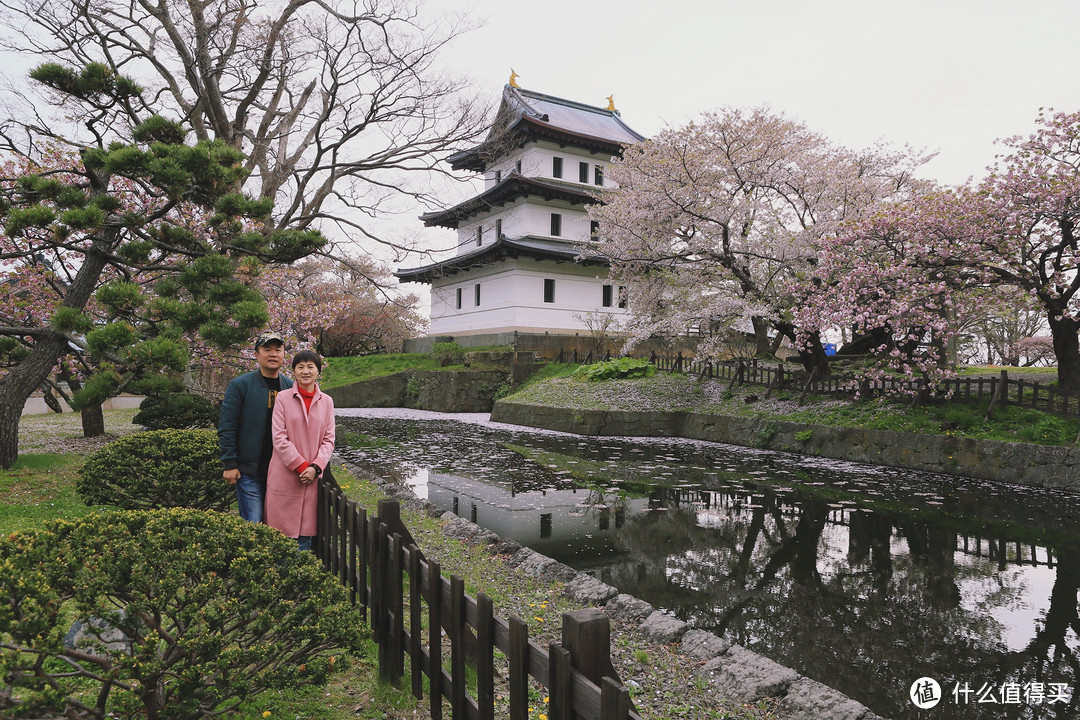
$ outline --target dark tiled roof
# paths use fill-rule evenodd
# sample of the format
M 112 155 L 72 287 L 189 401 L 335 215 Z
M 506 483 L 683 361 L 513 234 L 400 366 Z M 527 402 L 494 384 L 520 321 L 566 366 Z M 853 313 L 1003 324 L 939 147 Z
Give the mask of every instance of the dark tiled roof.
M 607 265 L 608 261 L 587 244 L 565 242 L 530 236 L 512 239 L 503 237 L 474 251 L 443 261 L 415 268 L 400 268 L 393 274 L 403 282 L 431 282 L 434 278 L 451 275 L 466 270 L 499 261 L 506 258 L 529 257 L 590 265 Z
M 564 200 L 572 205 L 595 203 L 596 198 L 573 184 L 525 177 L 512 172 L 507 178 L 476 196 L 449 209 L 427 213 L 419 216 L 426 226 L 440 226 L 454 229 L 474 215 L 486 212 L 520 197 L 539 197 L 545 200 Z
M 625 124 L 617 112 L 507 85 L 504 89 L 502 101 L 493 127 L 487 139 L 479 146 L 451 155 L 448 160 L 453 168 L 483 171 L 490 162 L 507 152 L 508 148 L 529 138 L 545 139 L 596 152 L 618 155 L 623 146 L 643 141 L 644 137 Z

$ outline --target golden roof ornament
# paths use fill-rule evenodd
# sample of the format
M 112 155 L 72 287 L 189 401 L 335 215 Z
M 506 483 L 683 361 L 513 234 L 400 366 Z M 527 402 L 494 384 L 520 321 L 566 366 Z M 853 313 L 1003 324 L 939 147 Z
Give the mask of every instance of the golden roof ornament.
M 604 110 L 611 111 L 616 111 L 613 98 L 614 98 L 614 94 L 607 96 L 608 105 Z
M 508 83 L 511 87 L 516 88 L 521 88 L 517 83 L 517 79 L 518 75 L 515 70 L 511 67 L 511 74 Z

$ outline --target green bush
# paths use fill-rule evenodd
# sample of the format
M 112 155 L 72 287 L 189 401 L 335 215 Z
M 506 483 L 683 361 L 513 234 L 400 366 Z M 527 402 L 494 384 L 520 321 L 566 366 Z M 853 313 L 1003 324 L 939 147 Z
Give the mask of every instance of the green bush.
M 188 430 L 167 429 L 138 433 L 121 438 L 91 455 L 81 470 L 77 485 L 78 492 L 87 505 L 105 504 L 133 510 L 172 507 L 186 507 L 210 510 L 225 510 L 231 507 L 235 499 L 234 489 L 224 481 L 216 431 L 204 429 Z
M 143 425 L 147 430 L 206 428 L 216 427 L 218 412 L 207 398 L 187 392 L 158 393 L 147 396 L 140 405 L 139 411 L 132 420 L 133 424 Z
M 458 365 L 464 363 L 465 357 L 464 349 L 456 342 L 452 341 L 450 342 L 444 342 L 434 343 L 432 353 L 438 361 L 441 366 Z
M 595 382 L 616 379 L 627 379 L 654 376 L 657 372 L 655 367 L 646 360 L 627 358 L 620 358 L 583 367 L 575 375 L 591 382 Z
M 298 552 L 294 542 L 273 529 L 223 514 L 184 509 L 143 512 L 117 511 L 90 516 L 75 522 L 57 520 L 34 532 L 0 539 L 0 709 L 7 718 L 63 713 L 67 717 L 157 718 L 161 720 L 185 720 L 227 713 L 246 698 L 271 688 L 290 689 L 306 684 L 324 684 L 329 673 L 341 667 L 342 652 L 356 650 L 363 620 L 349 604 L 344 588 L 320 566 L 312 554 Z

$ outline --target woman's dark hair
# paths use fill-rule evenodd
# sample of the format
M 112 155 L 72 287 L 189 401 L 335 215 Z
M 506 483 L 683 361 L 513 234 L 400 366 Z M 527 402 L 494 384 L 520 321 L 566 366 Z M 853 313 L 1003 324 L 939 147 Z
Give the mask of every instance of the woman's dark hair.
M 319 354 L 309 349 L 305 349 L 295 353 L 292 359 L 292 368 L 295 369 L 298 364 L 306 361 L 313 362 L 317 367 L 320 373 L 322 369 L 322 359 Z

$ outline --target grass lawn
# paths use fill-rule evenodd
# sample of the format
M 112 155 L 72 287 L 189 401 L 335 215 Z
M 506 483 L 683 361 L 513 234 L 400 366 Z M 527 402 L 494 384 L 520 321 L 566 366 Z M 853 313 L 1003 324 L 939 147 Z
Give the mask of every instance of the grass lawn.
M 985 417 L 990 400 L 963 402 L 958 400 L 914 407 L 908 397 L 879 397 L 864 401 L 808 396 L 802 406 L 798 405 L 799 389 L 789 389 L 769 392 L 764 386 L 736 385 L 729 390 L 727 380 L 708 380 L 680 373 L 659 372 L 655 377 L 591 382 L 573 376 L 579 366 L 572 364 L 550 364 L 532 377 L 528 383 L 506 399 L 510 401 L 586 410 L 631 411 L 679 411 L 766 418 L 813 424 L 842 426 L 932 434 L 948 434 L 974 438 L 1056 445 L 1074 445 L 1080 430 L 1080 418 L 1061 417 L 1037 410 L 1010 406 L 996 409 L 989 419 Z M 1039 371 L 1050 381 L 1055 369 L 1009 368 L 1011 374 Z M 972 373 L 986 373 L 994 368 L 976 369 Z
M 408 370 L 463 370 L 466 365 L 441 366 L 437 358 L 431 353 L 398 353 L 355 357 L 332 357 L 326 359 L 321 387 L 326 388 L 338 387 L 365 380 Z M 508 346 L 488 346 L 475 348 L 466 348 L 466 353 L 509 350 Z M 471 368 L 481 367 L 472 363 Z

